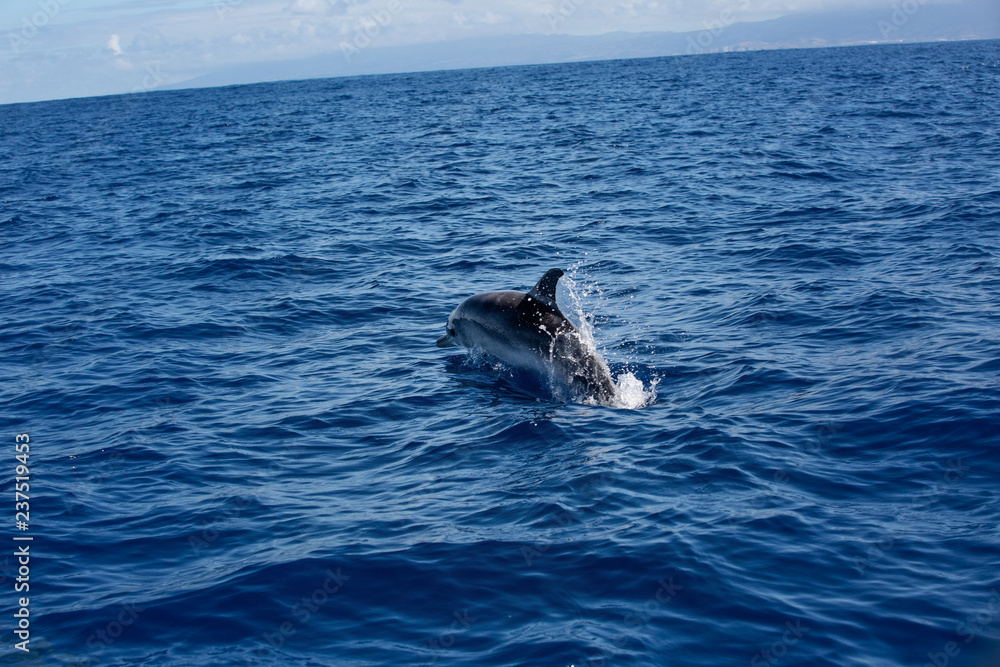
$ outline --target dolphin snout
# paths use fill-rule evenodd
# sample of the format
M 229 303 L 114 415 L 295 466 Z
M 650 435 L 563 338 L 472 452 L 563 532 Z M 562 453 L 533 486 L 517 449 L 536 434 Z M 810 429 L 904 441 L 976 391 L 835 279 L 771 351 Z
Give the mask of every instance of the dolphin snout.
M 436 340 L 436 346 L 440 348 L 456 347 L 458 344 L 452 335 L 447 333 Z

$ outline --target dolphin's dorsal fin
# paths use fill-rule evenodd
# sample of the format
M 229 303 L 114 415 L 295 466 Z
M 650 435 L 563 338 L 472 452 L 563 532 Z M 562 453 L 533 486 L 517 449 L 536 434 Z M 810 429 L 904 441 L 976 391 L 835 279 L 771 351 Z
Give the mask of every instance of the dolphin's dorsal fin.
M 556 299 L 556 288 L 559 278 L 565 274 L 561 269 L 555 268 L 546 272 L 538 282 L 528 293 L 528 297 L 532 298 L 542 303 L 558 310 Z

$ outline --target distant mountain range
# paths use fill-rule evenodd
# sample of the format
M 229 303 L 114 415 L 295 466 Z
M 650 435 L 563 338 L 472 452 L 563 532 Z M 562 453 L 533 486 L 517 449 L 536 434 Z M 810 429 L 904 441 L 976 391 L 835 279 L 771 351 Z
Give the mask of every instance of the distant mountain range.
M 643 33 L 614 32 L 596 36 L 584 36 L 527 34 L 384 48 L 371 47 L 352 53 L 349 60 L 340 50 L 306 59 L 250 64 L 223 69 L 164 87 L 174 89 L 370 74 L 580 61 L 637 58 L 694 53 L 836 46 L 864 44 L 1000 38 L 1000 0 L 972 0 L 948 5 L 921 5 L 919 0 L 908 0 L 883 10 L 864 10 L 792 15 L 766 21 L 723 25 L 722 19 L 700 31 Z

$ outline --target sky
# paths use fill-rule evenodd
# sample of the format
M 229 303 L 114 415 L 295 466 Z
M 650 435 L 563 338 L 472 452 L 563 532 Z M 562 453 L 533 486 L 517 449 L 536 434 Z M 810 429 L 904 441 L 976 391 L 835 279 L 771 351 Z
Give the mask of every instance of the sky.
M 846 9 L 885 9 L 888 14 L 895 5 L 910 3 L 915 7 L 955 0 L 371 0 L 2 0 L 0 7 L 0 103 L 144 91 L 179 82 L 228 66 L 302 58 L 329 54 L 349 58 L 368 49 L 504 35 L 541 34 L 595 35 L 615 31 L 697 31 L 723 17 L 728 22 L 758 21 L 798 13 Z

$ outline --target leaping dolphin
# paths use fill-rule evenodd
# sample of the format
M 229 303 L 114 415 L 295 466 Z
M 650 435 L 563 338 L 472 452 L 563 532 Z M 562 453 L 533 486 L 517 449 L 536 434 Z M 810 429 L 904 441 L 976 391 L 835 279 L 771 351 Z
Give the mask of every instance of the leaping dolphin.
M 437 346 L 443 348 L 457 346 L 480 349 L 512 366 L 544 374 L 551 373 L 557 381 L 563 382 L 604 404 L 615 396 L 615 386 L 607 365 L 596 352 L 587 345 L 576 328 L 561 312 L 556 301 L 556 285 L 565 272 L 558 268 L 547 271 L 528 293 L 516 291 L 497 291 L 470 296 L 449 315 L 446 334 L 437 340 Z

